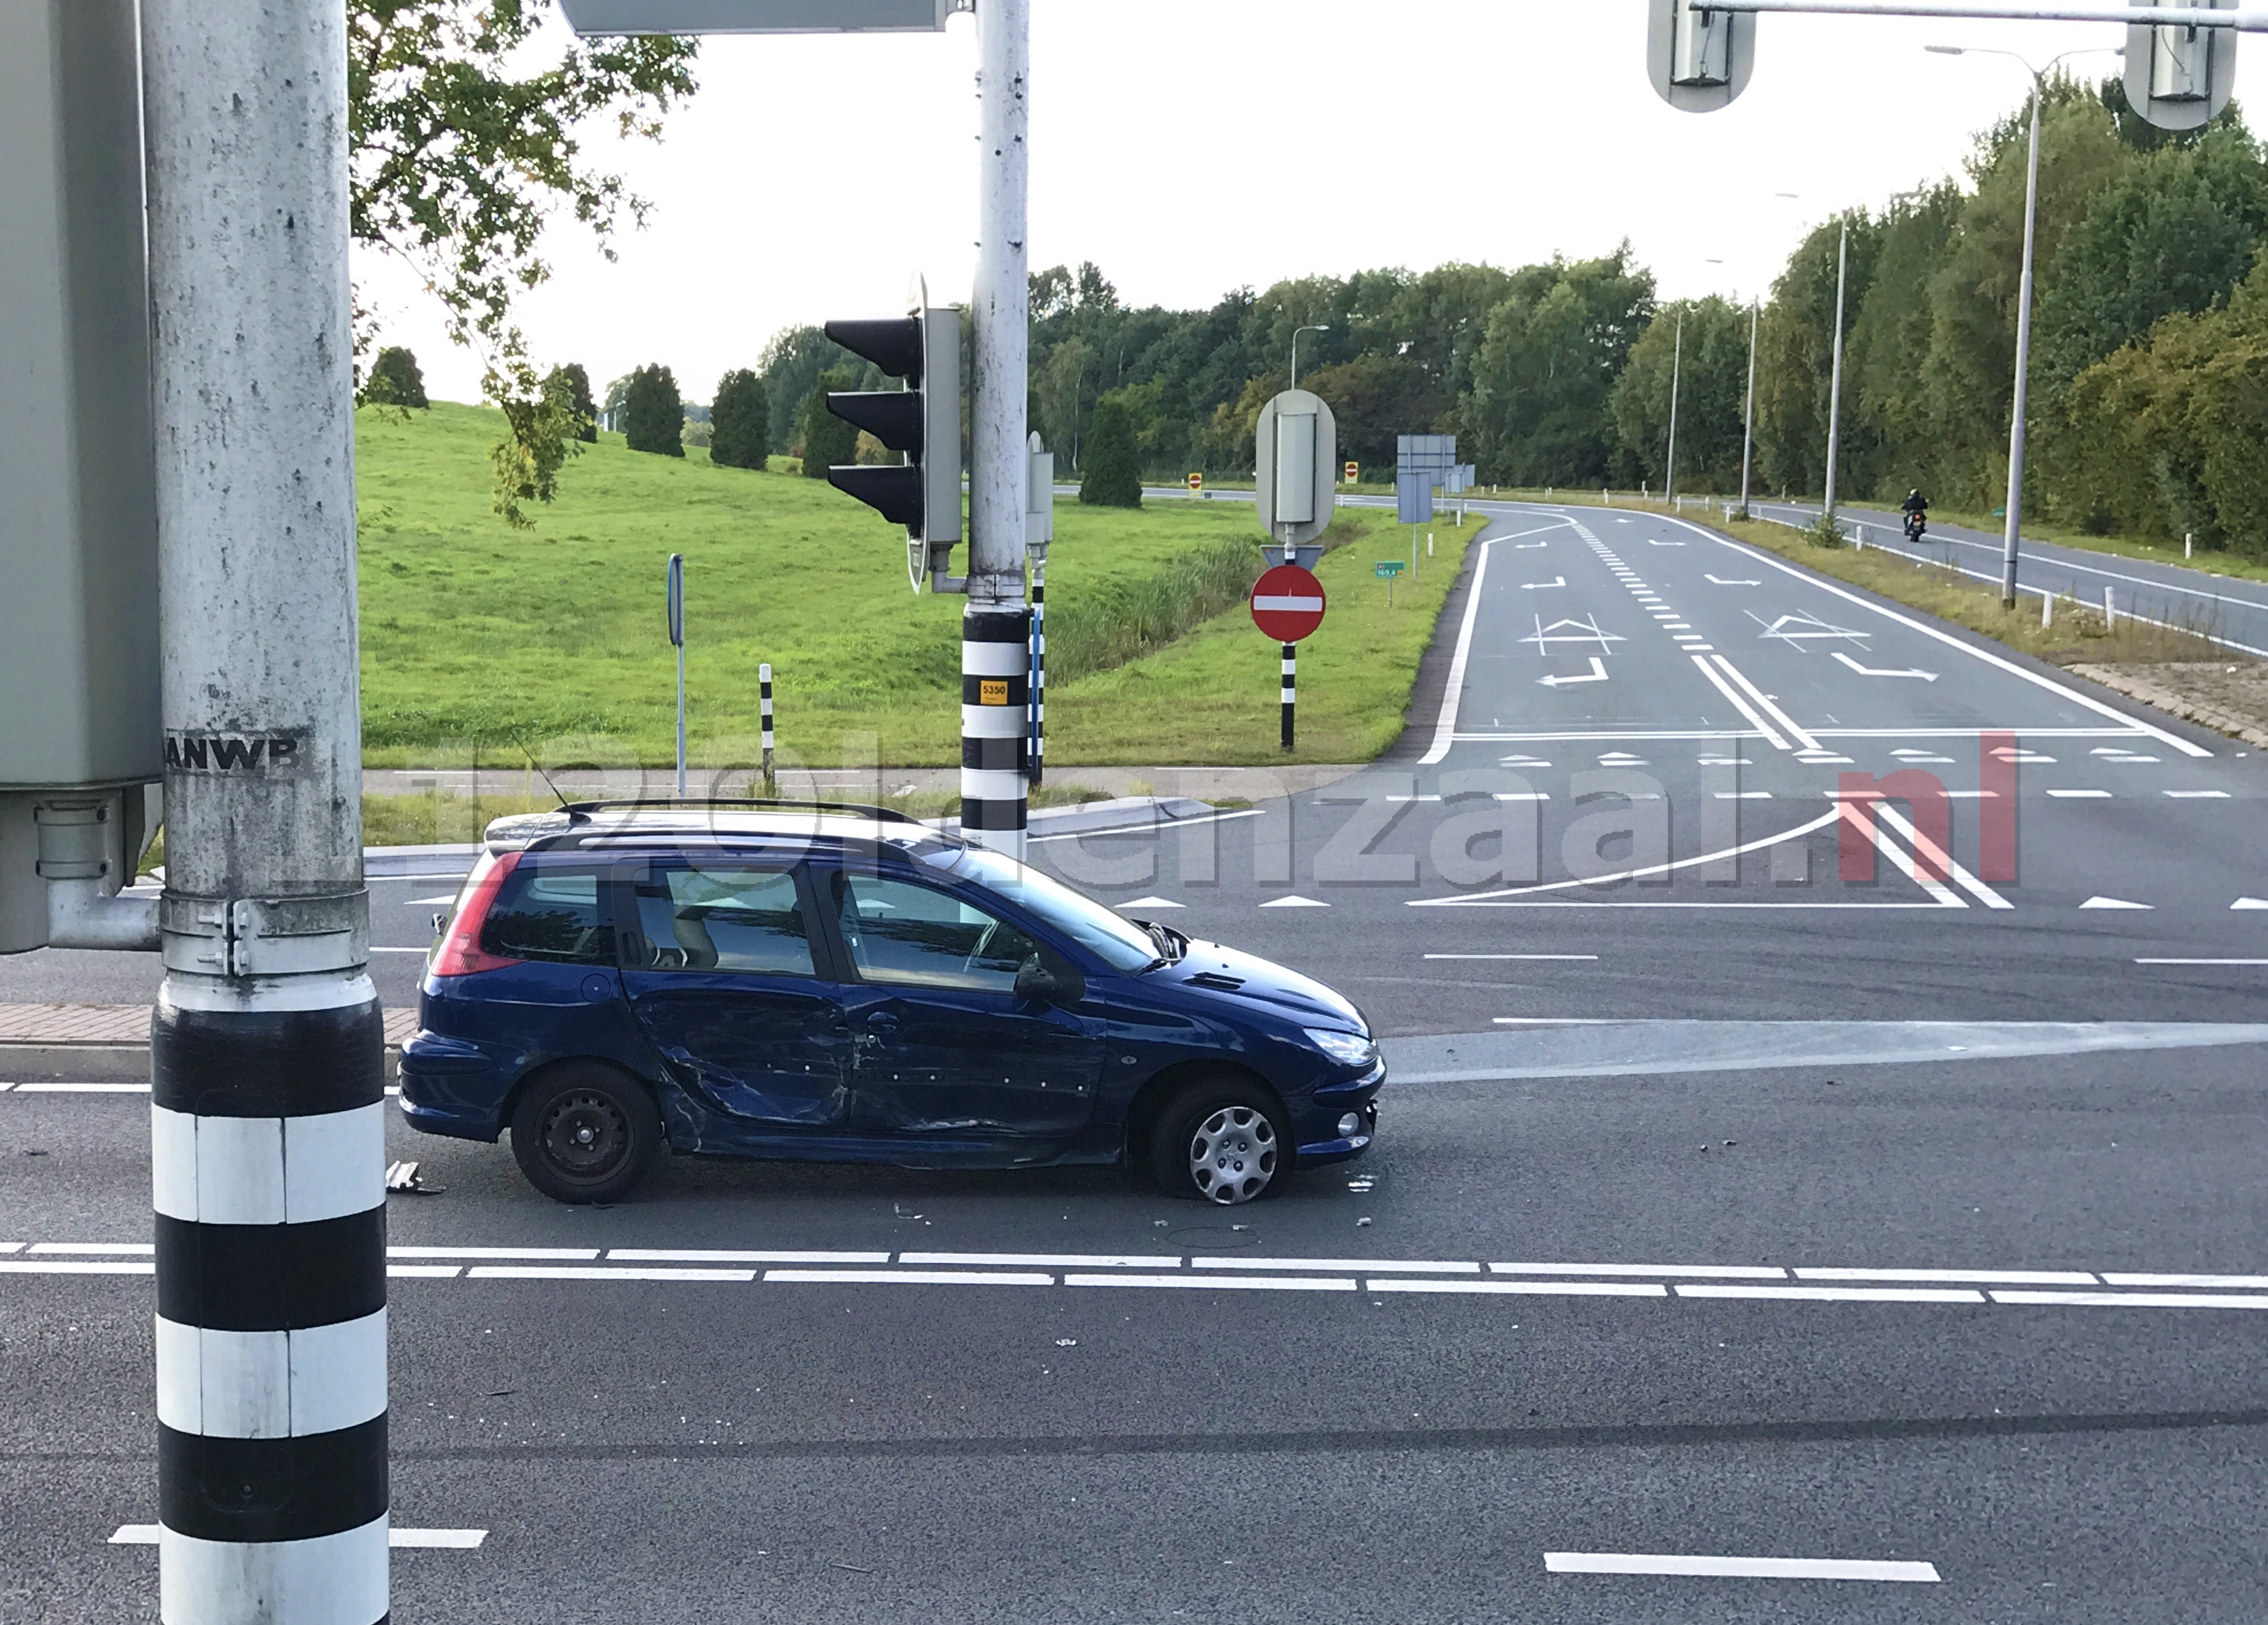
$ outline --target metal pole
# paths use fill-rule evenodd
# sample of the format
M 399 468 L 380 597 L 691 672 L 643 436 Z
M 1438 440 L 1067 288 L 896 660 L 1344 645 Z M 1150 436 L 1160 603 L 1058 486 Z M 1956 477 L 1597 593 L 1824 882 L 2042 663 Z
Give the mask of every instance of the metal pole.
M 2032 106 L 2023 255 L 2019 301 L 2018 327 L 2004 544 L 2002 586 L 2004 608 L 2013 608 L 2016 601 L 2027 414 L 2040 149 L 2041 106 L 2043 96 L 2043 78 L 2035 71 L 2035 94 Z
M 1029 611 L 1026 601 L 1028 348 L 1027 258 L 1027 139 L 1030 0 L 985 0 L 977 15 L 981 119 L 979 247 L 975 291 L 968 597 L 963 618 L 961 828 L 966 838 L 1021 858 L 1028 817 L 1029 742 L 1027 729 Z
M 1838 259 L 1838 273 L 1833 341 L 1824 511 L 1825 517 L 1831 525 L 1837 506 L 1839 444 L 1839 413 L 1847 270 L 1848 217 L 1843 222 Z
M 1294 749 L 1295 731 L 1297 644 L 1288 642 L 1282 645 L 1280 745 L 1284 751 L 1290 752 Z M 1392 580 L 1389 576 L 1389 593 L 1391 597 Z
M 363 875 L 349 236 L 346 0 L 142 0 L 144 104 L 161 589 L 167 863 L 161 915 L 166 972 L 151 1024 L 160 1603 L 164 1620 L 372 1625 L 389 1613 L 383 1025 L 367 965 L 368 912 Z
M 1675 439 L 1679 392 L 1682 371 L 1682 333 L 1683 312 L 1681 306 L 1677 317 L 1674 351 L 1672 390 L 1670 401 L 1665 495 L 1666 500 L 1675 507 Z
M 1760 307 L 1758 301 L 1752 299 L 1751 342 L 1744 419 L 1744 438 L 1742 481 L 1741 514 L 1743 519 L 1749 517 L 1753 441 L 1753 415 Z

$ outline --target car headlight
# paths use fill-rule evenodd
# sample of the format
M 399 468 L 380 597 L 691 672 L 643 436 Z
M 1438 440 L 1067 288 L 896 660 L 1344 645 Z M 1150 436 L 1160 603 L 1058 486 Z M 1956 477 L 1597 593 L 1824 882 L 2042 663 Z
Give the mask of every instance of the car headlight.
M 1373 1039 L 1357 1034 L 1334 1030 L 1305 1029 L 1305 1034 L 1313 1045 L 1335 1062 L 1351 1067 L 1367 1067 L 1377 1059 L 1377 1046 Z

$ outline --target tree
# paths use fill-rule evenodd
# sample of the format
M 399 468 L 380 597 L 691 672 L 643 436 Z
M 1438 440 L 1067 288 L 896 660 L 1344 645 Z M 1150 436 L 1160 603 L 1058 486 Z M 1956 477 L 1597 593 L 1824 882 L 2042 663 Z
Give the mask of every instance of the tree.
M 847 391 L 853 388 L 854 375 L 846 368 L 821 373 L 814 388 L 804 399 L 799 417 L 802 472 L 806 477 L 825 478 L 829 467 L 851 464 L 857 460 L 858 430 L 828 410 L 825 396 L 831 391 Z
M 387 347 L 378 352 L 363 390 L 363 399 L 369 403 L 408 409 L 429 409 L 430 403 L 419 366 L 412 351 L 403 347 Z
M 504 409 L 512 439 L 495 447 L 496 510 L 512 526 L 526 526 L 520 491 L 545 501 L 579 431 L 569 392 L 547 388 L 512 316 L 515 297 L 548 281 L 551 268 L 539 251 L 542 229 L 555 215 L 571 216 L 591 229 L 606 257 L 621 220 L 643 221 L 649 205 L 585 154 L 580 127 L 610 117 L 622 137 L 657 138 L 669 107 L 693 92 L 696 40 L 644 36 L 571 42 L 547 63 L 537 60 L 539 34 L 550 36 L 551 0 L 349 0 L 347 78 L 352 233 L 356 244 L 402 259 L 441 305 L 452 338 L 482 356 L 483 395 Z M 372 343 L 371 313 L 357 311 L 357 355 Z
M 792 447 L 800 437 L 803 408 L 822 373 L 841 369 L 858 378 L 866 363 L 826 337 L 820 327 L 806 326 L 780 330 L 766 345 L 757 366 L 770 415 L 766 443 L 773 447 Z M 845 383 L 836 388 L 865 388 L 865 384 Z M 881 388 L 878 371 L 873 387 Z
M 1609 392 L 1636 341 L 1653 315 L 1655 287 L 1652 274 L 1635 264 L 1632 249 L 1625 243 L 1612 255 L 1589 262 L 1530 266 L 1511 276 L 1507 294 L 1486 316 L 1464 412 L 1474 432 L 1482 477 L 1494 483 L 1540 485 L 1587 485 L 1605 483 L 1616 447 L 1608 405 Z
M 763 470 L 770 443 L 770 412 L 763 385 L 756 373 L 744 368 L 726 372 L 718 383 L 711 409 L 711 462 L 720 466 Z
M 1141 506 L 1140 462 L 1132 414 L 1123 392 L 1112 392 L 1097 402 L 1089 429 L 1079 499 L 1082 504 L 1130 507 Z
M 571 410 L 574 413 L 579 425 L 573 437 L 582 443 L 595 443 L 597 439 L 597 414 L 587 373 L 580 363 L 572 363 L 553 369 L 545 378 L 545 389 L 548 395 L 556 389 L 563 390 Z
M 1663 307 L 1632 349 L 1609 402 L 1623 459 L 1659 491 L 1668 486 L 1667 456 L 1673 372 L 1676 374 L 1677 418 L 1676 476 L 1680 490 L 1723 491 L 1738 490 L 1749 343 L 1749 313 L 1716 296 Z M 1682 359 L 1678 353 L 1678 317 L 1683 315 Z
M 654 365 L 637 369 L 630 377 L 624 404 L 626 433 L 630 450 L 683 457 L 684 405 L 670 367 Z

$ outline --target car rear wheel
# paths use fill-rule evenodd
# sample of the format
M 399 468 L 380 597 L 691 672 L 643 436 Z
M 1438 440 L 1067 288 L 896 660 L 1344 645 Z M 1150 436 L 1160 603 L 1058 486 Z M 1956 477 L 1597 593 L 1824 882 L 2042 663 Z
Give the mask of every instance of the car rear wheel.
M 580 1066 L 563 1068 L 540 1079 L 521 1096 L 512 1121 L 512 1148 L 523 1173 L 538 1190 L 559 1201 L 574 1204 L 614 1202 L 628 1193 L 644 1177 L 660 1146 L 660 1123 L 652 1097 L 641 1085 L 608 1067 Z
M 1263 1090 L 1240 1080 L 1226 1078 L 1196 1084 L 1175 1097 L 1160 1114 L 1149 1146 L 1149 1164 L 1153 1178 L 1167 1194 L 1196 1197 L 1222 1206 L 1240 1205 L 1280 1190 L 1290 1181 L 1292 1156 L 1290 1135 L 1279 1105 Z

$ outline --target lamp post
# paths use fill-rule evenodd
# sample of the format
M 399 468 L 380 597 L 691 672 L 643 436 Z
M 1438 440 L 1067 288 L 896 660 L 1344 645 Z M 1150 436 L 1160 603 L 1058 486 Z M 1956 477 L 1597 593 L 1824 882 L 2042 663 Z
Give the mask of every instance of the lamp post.
M 1665 486 L 1665 502 L 1674 509 L 1677 415 L 1682 369 L 1682 338 L 1683 310 L 1682 303 L 1678 310 L 1674 344 L 1672 387 L 1669 406 L 1668 432 Z
M 2070 57 L 2092 51 L 2067 52 L 2051 60 L 2044 68 L 2035 68 L 2026 57 L 2006 49 L 1932 45 L 1925 48 L 1933 54 L 1956 56 L 1970 54 L 2005 55 L 2025 68 L 2034 82 L 2030 114 L 2026 204 L 2019 301 L 2002 574 L 2003 608 L 2013 608 L 2016 601 L 2034 289 L 2042 108 L 2046 73 Z
M 1831 365 L 1830 416 L 1824 499 L 1824 519 L 1832 526 L 1837 505 L 1839 440 L 1840 390 L 1843 373 L 1844 330 L 1847 280 L 1848 213 L 1842 219 Z
M 1297 389 L 1297 364 L 1298 341 L 1300 335 L 1307 331 L 1322 332 L 1329 331 L 1328 324 L 1309 324 L 1295 328 L 1292 338 L 1291 374 L 1290 388 Z
M 1740 515 L 1743 520 L 1749 519 L 1753 446 L 1753 425 L 1760 304 L 1752 297 L 1751 312 L 1751 339 L 1744 410 L 1744 426 Z

